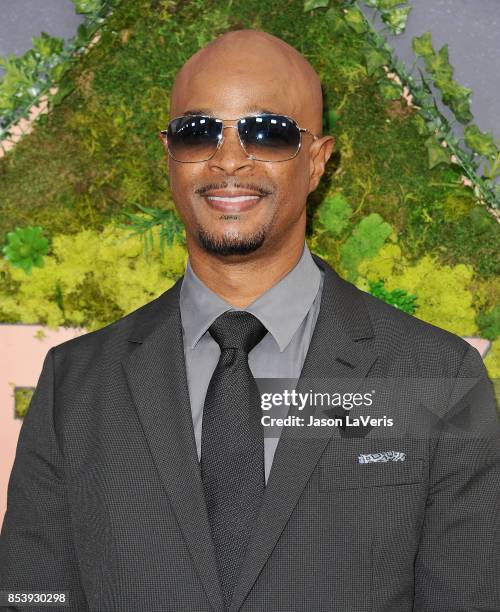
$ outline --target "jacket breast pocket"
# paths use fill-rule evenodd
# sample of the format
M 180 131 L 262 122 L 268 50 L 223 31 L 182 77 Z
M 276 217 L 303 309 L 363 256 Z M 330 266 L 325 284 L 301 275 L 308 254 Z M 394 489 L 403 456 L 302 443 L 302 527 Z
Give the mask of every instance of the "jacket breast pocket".
M 412 459 L 411 461 L 397 462 L 379 462 L 360 464 L 321 466 L 319 473 L 319 491 L 323 492 L 371 487 L 393 486 L 400 485 L 408 485 L 425 481 L 425 475 L 424 471 L 425 463 L 423 459 Z

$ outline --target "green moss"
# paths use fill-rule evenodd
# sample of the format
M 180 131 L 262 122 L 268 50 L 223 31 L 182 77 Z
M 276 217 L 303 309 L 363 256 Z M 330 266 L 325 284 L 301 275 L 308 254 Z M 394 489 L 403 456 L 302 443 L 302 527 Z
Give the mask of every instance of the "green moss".
M 500 337 L 500 305 L 497 304 L 491 311 L 482 313 L 477 316 L 477 323 L 483 337 L 491 340 L 495 340 Z
M 484 360 L 484 363 L 489 377 L 492 381 L 497 403 L 497 410 L 500 418 L 500 339 L 496 339 L 492 344 Z
M 34 388 L 26 387 L 15 387 L 14 392 L 15 418 L 23 419 L 26 415 L 28 409 L 34 392 Z
M 385 279 L 385 286 L 388 291 L 399 289 L 417 297 L 416 317 L 461 336 L 473 336 L 477 334 L 476 315 L 473 303 L 473 294 L 470 288 L 474 274 L 471 266 L 460 264 L 452 267 L 440 264 L 433 256 L 427 255 L 412 264 L 405 260 L 398 245 L 389 243 L 382 247 L 376 257 L 362 261 L 358 270 L 361 277 L 356 284 L 360 288 L 366 291 L 370 281 Z
M 5 284 L 17 282 L 16 294 L 8 294 L 0 284 L 0 312 L 6 315 L 6 319 L 47 325 L 50 329 L 60 326 L 84 327 L 89 331 L 101 328 L 152 300 L 170 287 L 184 273 L 187 257 L 185 246 L 175 243 L 171 246 L 165 246 L 162 257 L 160 248 L 159 227 L 152 232 L 153 241 L 147 258 L 144 253 L 143 242 L 140 236 L 131 234 L 130 230 L 108 225 L 102 231 L 84 230 L 72 235 L 59 235 L 54 237 L 51 254 L 45 258 L 43 268 L 33 268 L 30 277 L 21 269 L 12 267 L 6 260 L 0 260 L 0 270 Z

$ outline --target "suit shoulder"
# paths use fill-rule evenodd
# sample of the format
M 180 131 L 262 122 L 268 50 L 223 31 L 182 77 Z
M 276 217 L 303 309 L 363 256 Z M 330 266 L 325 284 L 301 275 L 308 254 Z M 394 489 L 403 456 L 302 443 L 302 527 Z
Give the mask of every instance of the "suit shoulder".
M 460 336 L 403 311 L 360 289 L 357 289 L 361 294 L 368 311 L 376 337 L 383 343 L 394 346 L 401 346 L 406 348 L 406 352 L 411 352 L 421 361 L 427 360 L 435 365 L 447 363 L 451 374 L 457 372 L 467 352 L 471 350 L 476 352 L 480 356 L 478 351 Z
M 159 315 L 167 295 L 172 288 L 169 288 L 158 297 L 134 310 L 126 315 L 96 330 L 88 332 L 74 338 L 65 341 L 53 347 L 54 353 L 62 355 L 64 357 L 75 354 L 82 355 L 83 352 L 89 352 L 102 351 L 105 347 L 109 345 L 117 347 L 121 341 L 127 338 L 135 327 L 138 322 L 142 320 L 154 320 L 157 315 Z

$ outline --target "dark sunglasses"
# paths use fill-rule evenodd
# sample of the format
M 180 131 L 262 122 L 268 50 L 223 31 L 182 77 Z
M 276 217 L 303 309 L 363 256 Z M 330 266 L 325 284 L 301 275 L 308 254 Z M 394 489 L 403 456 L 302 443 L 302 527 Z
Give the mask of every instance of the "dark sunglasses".
M 212 158 L 221 146 L 224 140 L 223 132 L 225 128 L 234 128 L 238 130 L 239 139 L 242 147 L 248 157 L 257 161 L 276 162 L 285 161 L 291 159 L 297 155 L 301 146 L 301 132 L 309 132 L 315 141 L 319 138 L 304 128 L 300 128 L 294 120 L 287 116 L 275 114 L 264 114 L 225 120 L 238 122 L 235 126 L 224 126 L 224 120 L 210 116 L 200 115 L 184 115 L 171 120 L 167 130 L 163 130 L 159 133 L 165 138 L 170 156 L 176 161 L 189 163 L 206 161 Z

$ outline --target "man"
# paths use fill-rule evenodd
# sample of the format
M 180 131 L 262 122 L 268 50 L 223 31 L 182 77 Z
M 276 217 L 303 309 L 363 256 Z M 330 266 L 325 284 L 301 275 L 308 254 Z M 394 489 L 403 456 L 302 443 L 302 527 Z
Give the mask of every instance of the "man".
M 23 426 L 9 486 L 8 508 L 2 530 L 0 588 L 9 591 L 68 592 L 70 610 L 197 612 L 471 612 L 500 610 L 500 432 L 491 385 L 478 352 L 460 338 L 395 309 L 342 279 L 322 258 L 311 254 L 305 242 L 306 198 L 316 188 L 333 149 L 333 137 L 322 135 L 321 82 L 311 66 L 295 49 L 265 32 L 240 30 L 222 36 L 190 58 L 178 74 L 172 91 L 169 129 L 162 133 L 173 197 L 186 228 L 189 259 L 185 276 L 157 299 L 107 327 L 50 349 Z M 342 420 L 319 435 L 301 435 L 284 426 L 279 437 L 263 433 L 257 380 L 301 378 L 300 381 L 356 379 L 377 390 L 375 379 L 452 381 L 451 386 L 430 412 L 418 405 L 441 394 L 440 389 L 414 397 L 403 383 L 395 386 L 405 400 L 392 406 L 398 432 L 385 438 L 372 426 L 347 428 L 345 407 L 331 409 Z M 412 421 L 431 435 L 410 435 Z

